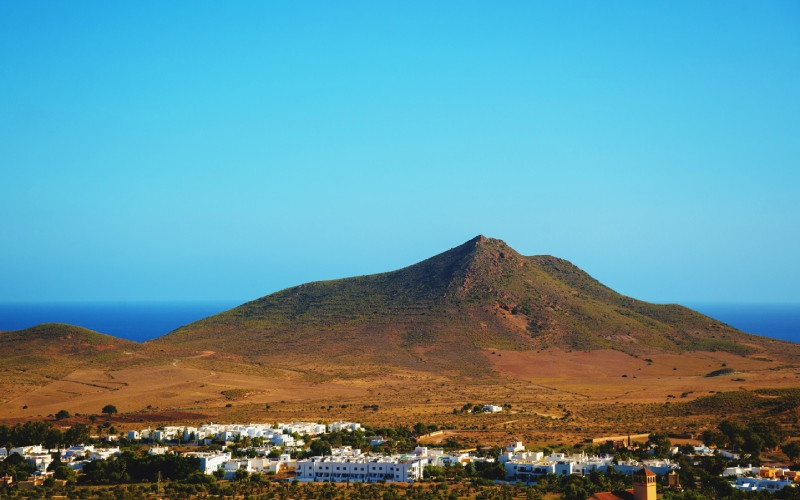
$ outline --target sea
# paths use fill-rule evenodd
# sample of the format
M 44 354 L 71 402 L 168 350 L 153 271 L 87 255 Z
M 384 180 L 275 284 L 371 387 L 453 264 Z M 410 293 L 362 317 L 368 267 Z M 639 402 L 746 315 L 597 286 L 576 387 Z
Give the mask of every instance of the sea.
M 203 318 L 213 315 L 239 305 L 246 301 L 205 301 L 201 302 L 65 302 L 43 303 L 0 303 L 0 330 L 17 330 L 48 322 L 67 323 L 125 339 L 141 342 L 162 336 L 182 326 Z
M 189 323 L 218 313 L 239 305 L 245 301 L 207 301 L 203 302 L 87 302 L 29 303 L 0 303 L 0 330 L 16 330 L 47 322 L 68 323 L 111 335 L 139 342 L 156 338 Z M 746 332 L 800 343 L 800 304 L 736 303 L 685 303 L 684 305 Z
M 685 306 L 730 325 L 744 332 L 800 343 L 800 303 L 686 303 Z

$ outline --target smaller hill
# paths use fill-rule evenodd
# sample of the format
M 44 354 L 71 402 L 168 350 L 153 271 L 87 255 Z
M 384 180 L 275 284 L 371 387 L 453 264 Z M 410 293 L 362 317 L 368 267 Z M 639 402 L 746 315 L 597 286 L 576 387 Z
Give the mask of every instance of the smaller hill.
M 5 375 L 4 379 L 13 378 L 15 382 L 40 383 L 47 379 L 56 379 L 62 377 L 78 367 L 92 366 L 99 368 L 113 363 L 116 368 L 130 360 L 140 359 L 141 349 L 140 344 L 72 325 L 57 323 L 47 323 L 20 330 L 0 332 L 0 342 Z

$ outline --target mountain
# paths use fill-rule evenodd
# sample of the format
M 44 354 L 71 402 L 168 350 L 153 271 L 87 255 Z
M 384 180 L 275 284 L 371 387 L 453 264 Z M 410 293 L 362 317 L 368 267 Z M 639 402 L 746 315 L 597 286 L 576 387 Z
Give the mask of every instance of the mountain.
M 392 272 L 330 281 L 314 282 L 283 290 L 178 329 L 150 343 L 156 347 L 183 353 L 206 351 L 228 362 L 330 373 L 355 372 L 393 367 L 430 371 L 448 370 L 471 376 L 485 374 L 489 369 L 481 352 L 488 349 L 535 350 L 554 348 L 573 350 L 613 349 L 634 355 L 657 352 L 722 351 L 745 355 L 765 352 L 796 353 L 796 345 L 745 334 L 718 321 L 678 305 L 656 305 L 623 296 L 606 287 L 570 262 L 551 256 L 523 256 L 502 241 L 479 236 L 459 246 L 411 266 Z
M 588 429 L 605 432 L 617 430 L 624 417 L 626 429 L 643 427 L 642 404 L 672 404 L 676 398 L 692 399 L 714 392 L 732 392 L 755 389 L 785 390 L 796 386 L 800 352 L 798 344 L 745 334 L 682 306 L 650 304 L 618 294 L 567 261 L 550 256 L 524 257 L 500 240 L 480 237 L 404 269 L 380 274 L 306 284 L 283 290 L 183 327 L 157 339 L 139 344 L 70 325 L 46 324 L 18 331 L 1 332 L 0 418 L 16 419 L 53 414 L 64 408 L 74 414 L 95 414 L 109 402 L 132 418 L 161 422 L 192 418 L 242 419 L 263 418 L 335 418 L 397 424 L 410 421 L 432 421 L 471 429 L 479 424 L 457 411 L 467 402 L 511 403 L 520 429 L 541 429 L 543 442 L 552 442 L 551 430 Z M 687 416 L 658 424 L 669 430 Z

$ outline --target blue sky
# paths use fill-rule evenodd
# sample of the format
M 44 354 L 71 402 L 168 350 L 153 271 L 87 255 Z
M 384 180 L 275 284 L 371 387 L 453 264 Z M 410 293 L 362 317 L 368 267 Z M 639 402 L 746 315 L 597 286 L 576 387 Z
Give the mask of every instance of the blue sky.
M 247 300 L 302 282 L 393 270 L 434 255 L 480 234 L 501 238 L 523 254 L 550 254 L 566 258 L 621 293 L 656 302 L 707 301 L 800 302 L 800 5 L 796 2 L 403 2 L 1 2 L 0 16 L 0 301 L 105 300 Z

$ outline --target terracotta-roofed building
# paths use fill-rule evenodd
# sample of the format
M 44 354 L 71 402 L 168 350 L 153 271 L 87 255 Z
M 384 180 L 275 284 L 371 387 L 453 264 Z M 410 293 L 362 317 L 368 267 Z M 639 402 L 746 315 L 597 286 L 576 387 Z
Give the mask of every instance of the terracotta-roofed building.
M 634 494 L 633 490 L 624 490 L 626 491 L 614 492 L 600 492 L 596 493 L 589 498 L 589 500 L 634 500 Z
M 657 500 L 656 487 L 656 483 L 657 475 L 645 467 L 633 473 L 633 489 L 616 492 L 598 492 L 588 498 L 591 500 Z
M 633 484 L 634 500 L 656 500 L 657 496 L 656 491 L 656 474 L 645 467 L 633 474 Z

